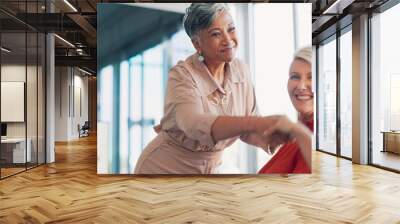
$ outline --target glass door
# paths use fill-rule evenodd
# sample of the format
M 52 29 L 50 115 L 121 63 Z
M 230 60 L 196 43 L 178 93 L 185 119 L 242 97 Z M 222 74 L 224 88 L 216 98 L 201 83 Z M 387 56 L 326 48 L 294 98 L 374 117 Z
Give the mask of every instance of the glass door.
M 46 41 L 45 35 L 35 28 L 23 23 L 10 16 L 0 12 L 0 17 L 5 20 L 9 20 L 9 23 L 0 23 L 0 37 L 1 55 L 0 59 L 1 103 L 0 108 L 1 116 L 0 173 L 0 178 L 4 178 L 37 166 L 37 165 L 45 163 L 45 62 L 46 55 L 45 48 Z M 16 9 L 21 13 L 45 13 L 45 0 L 39 1 L 19 1 L 17 5 L 14 1 L 1 2 L 0 6 L 10 7 Z

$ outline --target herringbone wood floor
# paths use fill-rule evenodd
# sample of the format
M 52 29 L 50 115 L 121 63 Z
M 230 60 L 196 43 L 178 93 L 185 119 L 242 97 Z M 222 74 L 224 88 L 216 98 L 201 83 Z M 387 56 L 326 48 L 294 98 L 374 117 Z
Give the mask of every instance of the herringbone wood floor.
M 56 163 L 40 167 L 7 179 L 0 181 L 0 223 L 172 223 L 381 223 L 400 223 L 400 175 L 367 166 L 352 165 L 350 161 L 336 158 L 316 151 L 313 155 L 313 175 L 293 175 L 288 177 L 274 176 L 235 176 L 213 177 L 164 177 L 100 176 L 96 175 L 96 139 L 91 137 L 67 144 L 56 144 Z

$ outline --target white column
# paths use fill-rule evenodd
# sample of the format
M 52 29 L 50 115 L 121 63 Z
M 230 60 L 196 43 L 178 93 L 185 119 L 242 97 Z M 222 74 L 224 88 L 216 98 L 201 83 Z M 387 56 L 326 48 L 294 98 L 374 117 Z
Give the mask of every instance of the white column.
M 46 35 L 46 97 L 46 159 L 45 163 L 50 163 L 55 162 L 55 147 L 54 143 L 55 127 L 55 47 L 54 34 L 50 33 Z M 54 6 L 50 1 L 46 1 L 47 12 L 54 12 Z
M 354 163 L 361 164 L 368 164 L 368 88 L 368 63 L 367 59 L 368 55 L 368 44 L 367 40 L 368 30 L 368 15 L 363 15 L 353 20 L 352 28 L 353 32 L 352 37 L 352 53 L 353 51 L 352 60 L 353 64 L 352 90 L 353 99 L 352 104 L 352 148 L 353 146 L 352 155 L 352 159 Z
M 46 113 L 46 155 L 46 163 L 51 163 L 55 161 L 55 148 L 54 144 L 55 126 L 55 68 L 55 57 L 54 50 L 55 46 L 54 41 L 54 34 L 46 34 L 46 59 L 47 63 L 46 68 Z

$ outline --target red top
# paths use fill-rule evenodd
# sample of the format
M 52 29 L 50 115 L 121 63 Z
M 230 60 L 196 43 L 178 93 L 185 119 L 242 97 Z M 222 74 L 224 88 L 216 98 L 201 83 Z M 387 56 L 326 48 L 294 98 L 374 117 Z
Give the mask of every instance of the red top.
M 264 166 L 259 172 L 261 174 L 265 173 L 274 174 L 300 173 L 311 173 L 311 169 L 306 163 L 305 159 L 301 153 L 300 148 L 295 141 L 292 143 L 288 143 L 282 146 L 279 150 Z M 313 130 L 313 118 L 311 121 L 303 122 L 312 132 Z

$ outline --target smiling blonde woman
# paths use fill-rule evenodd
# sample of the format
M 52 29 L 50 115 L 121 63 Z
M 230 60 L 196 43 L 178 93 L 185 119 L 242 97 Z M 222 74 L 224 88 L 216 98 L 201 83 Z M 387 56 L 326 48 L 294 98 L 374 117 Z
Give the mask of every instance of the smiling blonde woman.
M 310 47 L 306 47 L 297 51 L 291 64 L 289 72 L 289 76 L 287 86 L 288 92 L 292 103 L 298 113 L 298 118 L 300 125 L 294 126 L 287 118 L 283 118 L 273 127 L 268 131 L 279 131 L 285 133 L 290 133 L 295 139 L 295 141 L 283 145 L 279 150 L 263 168 L 258 173 L 278 173 L 282 174 L 293 173 L 311 173 L 311 131 L 313 131 L 313 119 L 314 95 L 312 91 L 312 80 L 311 65 L 312 51 Z

